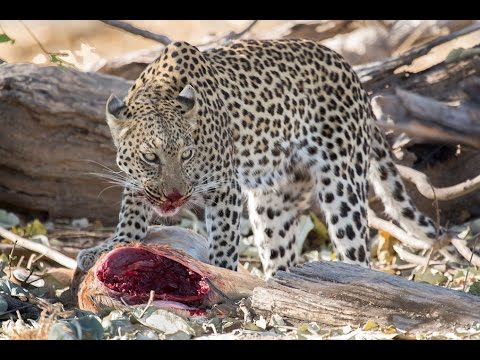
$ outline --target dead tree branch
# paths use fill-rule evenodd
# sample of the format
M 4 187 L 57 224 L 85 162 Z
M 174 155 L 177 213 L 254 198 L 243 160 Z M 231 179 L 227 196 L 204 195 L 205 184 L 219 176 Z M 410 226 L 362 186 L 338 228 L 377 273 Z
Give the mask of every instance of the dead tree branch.
M 452 244 L 457 250 L 466 260 L 470 261 L 471 258 L 471 264 L 477 267 L 480 267 L 480 257 L 470 250 L 467 245 L 465 240 L 463 240 L 459 238 L 453 238 L 451 242 Z
M 452 106 L 434 99 L 411 92 L 396 88 L 393 95 L 377 96 L 372 100 L 373 109 L 377 118 L 381 121 L 382 127 L 393 129 L 397 131 L 401 130 L 417 138 L 422 138 L 439 142 L 449 142 L 465 144 L 476 148 L 480 148 L 480 111 L 473 107 L 462 104 L 458 106 Z M 389 120 L 394 120 L 392 124 Z
M 242 36 L 248 32 L 257 24 L 259 20 L 253 20 L 246 28 L 241 31 L 237 32 L 230 32 L 225 38 L 226 41 L 229 41 L 241 38 Z
M 429 241 L 417 238 L 408 234 L 403 230 L 394 224 L 388 221 L 379 218 L 374 215 L 370 210 L 368 213 L 368 222 L 369 226 L 378 230 L 382 230 L 387 232 L 407 246 L 417 250 L 431 249 L 433 245 L 433 240 L 429 240 Z
M 406 250 L 402 247 L 398 245 L 393 245 L 393 247 L 395 251 L 401 259 L 407 262 L 414 264 L 423 266 L 427 266 L 429 259 L 426 257 L 414 254 Z
M 472 259 L 471 263 L 475 266 L 480 266 L 480 257 L 475 254 L 469 249 L 464 240 L 456 237 L 445 236 L 439 241 L 433 242 L 435 241 L 427 242 L 426 240 L 420 239 L 408 234 L 403 230 L 391 222 L 381 219 L 377 217 L 369 211 L 368 218 L 369 226 L 378 230 L 386 231 L 405 245 L 417 250 L 431 249 L 438 250 L 451 243 L 465 259 L 469 261 Z M 398 253 L 401 257 L 407 255 L 404 253 Z
M 480 30 L 480 23 L 476 23 L 459 30 L 435 39 L 422 46 L 413 49 L 399 56 L 392 57 L 385 61 L 359 66 L 355 68 L 361 80 L 368 85 L 371 82 L 378 82 L 389 73 L 393 73 L 394 70 L 404 65 L 409 65 L 417 58 L 426 54 L 436 47 L 442 44 L 464 35 Z
M 164 35 L 159 35 L 146 30 L 141 29 L 134 26 L 123 21 L 117 20 L 99 20 L 102 22 L 110 26 L 115 27 L 136 35 L 149 39 L 156 41 L 164 45 L 169 45 L 172 41 L 170 38 Z
M 434 199 L 435 197 L 439 200 L 449 200 L 457 198 L 461 196 L 469 194 L 480 189 L 480 175 L 472 179 L 467 180 L 459 184 L 442 188 L 438 188 L 433 186 L 426 175 L 409 167 L 397 164 L 397 168 L 401 176 L 414 184 L 422 195 L 429 199 Z
M 48 247 L 42 244 L 31 241 L 21 237 L 7 230 L 0 226 L 0 236 L 11 241 L 19 246 L 23 247 L 27 249 L 41 254 L 48 258 L 53 260 L 63 266 L 70 269 L 75 269 L 77 265 L 75 260 L 68 257 L 59 252 Z
M 221 43 L 225 43 L 240 38 L 249 31 L 257 24 L 259 20 L 253 20 L 246 28 L 238 32 L 233 32 L 233 31 L 222 37 L 218 39 L 212 40 L 202 44 L 196 46 L 203 50 L 207 49 L 210 45 L 212 45 Z

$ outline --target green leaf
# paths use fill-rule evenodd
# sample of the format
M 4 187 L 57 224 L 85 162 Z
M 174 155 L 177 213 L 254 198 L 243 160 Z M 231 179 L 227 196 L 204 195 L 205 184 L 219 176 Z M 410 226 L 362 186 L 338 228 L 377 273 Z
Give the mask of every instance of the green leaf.
M 368 331 L 379 328 L 378 327 L 378 324 L 373 320 L 369 319 L 365 324 L 363 327 L 364 332 L 365 331 Z
M 36 219 L 31 223 L 29 223 L 26 227 L 25 231 L 28 237 L 34 236 L 37 235 L 46 235 L 47 231 L 44 225 L 37 219 Z
M 441 285 L 445 284 L 448 280 L 448 278 L 440 273 L 434 274 L 429 270 L 426 270 L 428 271 L 416 273 L 414 279 L 415 282 L 423 282 L 428 283 L 434 285 Z
M 10 38 L 7 34 L 3 33 L 4 34 L 0 34 L 0 43 L 11 42 L 11 44 L 14 44 L 15 42 L 15 40 Z
M 480 295 L 480 281 L 475 281 L 470 287 L 468 292 L 471 294 L 478 295 Z
M 102 319 L 102 325 L 105 332 L 107 334 L 114 336 L 118 335 L 119 333 L 124 334 L 133 332 L 139 327 L 132 324 L 129 317 L 118 310 L 110 311 L 110 314 Z
M 467 49 L 463 48 L 456 48 L 452 50 L 451 50 L 447 56 L 444 63 L 448 63 L 460 60 L 480 54 L 480 49 L 476 48 L 471 48 Z
M 62 61 L 58 56 L 58 55 L 53 53 L 49 53 L 50 59 L 51 62 L 54 63 L 61 63 Z
M 315 335 L 319 334 L 318 333 L 321 329 L 319 325 L 315 322 L 312 322 L 308 323 L 304 323 L 300 324 L 297 328 L 297 335 L 301 336 L 303 338 L 306 336 Z
M 446 63 L 455 61 L 460 59 L 465 50 L 464 48 L 454 48 L 456 49 L 452 49 L 448 54 L 445 60 Z

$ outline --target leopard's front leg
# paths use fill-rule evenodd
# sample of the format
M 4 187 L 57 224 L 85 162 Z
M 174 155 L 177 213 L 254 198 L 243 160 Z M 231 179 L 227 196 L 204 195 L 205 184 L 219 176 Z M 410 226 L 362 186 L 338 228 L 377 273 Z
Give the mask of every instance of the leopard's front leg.
M 239 227 L 242 208 L 242 197 L 240 188 L 235 179 L 232 183 L 213 194 L 206 202 L 206 224 L 209 238 L 210 248 L 210 260 L 212 264 L 225 268 L 236 270 L 239 256 L 238 248 L 240 237 L 240 232 Z
M 80 251 L 77 257 L 77 263 L 79 268 L 85 272 L 93 266 L 95 262 L 101 254 L 112 249 L 117 243 L 127 243 L 133 241 L 141 241 L 146 236 L 149 218 L 152 210 L 150 206 L 145 201 L 143 196 L 129 188 L 125 188 L 122 197 L 122 203 L 119 215 L 119 221 L 113 238 L 105 241 L 97 246 Z

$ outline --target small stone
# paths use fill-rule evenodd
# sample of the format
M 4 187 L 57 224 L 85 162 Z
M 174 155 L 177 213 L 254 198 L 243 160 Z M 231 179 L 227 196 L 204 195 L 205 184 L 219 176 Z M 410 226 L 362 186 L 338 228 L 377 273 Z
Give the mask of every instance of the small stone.
M 89 225 L 90 224 L 88 219 L 86 218 L 79 218 L 81 219 L 76 219 L 72 220 L 72 226 L 80 228 L 80 229 L 84 229 L 88 227 Z

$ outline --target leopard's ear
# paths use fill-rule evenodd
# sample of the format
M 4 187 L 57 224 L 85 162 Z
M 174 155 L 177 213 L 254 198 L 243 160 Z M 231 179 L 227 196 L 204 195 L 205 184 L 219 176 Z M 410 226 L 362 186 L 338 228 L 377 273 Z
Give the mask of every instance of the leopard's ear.
M 123 101 L 119 99 L 116 95 L 112 94 L 107 101 L 106 106 L 106 118 L 115 146 L 118 147 L 119 143 L 120 134 L 122 130 L 126 128 L 126 124 L 127 120 L 122 119 L 119 117 L 120 113 L 125 107 L 125 105 Z
M 197 97 L 195 89 L 190 85 L 186 85 L 182 90 L 177 97 L 177 101 L 181 103 L 185 110 L 185 115 L 184 113 L 185 118 L 190 119 L 191 119 L 194 114 L 196 113 L 197 107 L 197 101 L 196 97 Z

